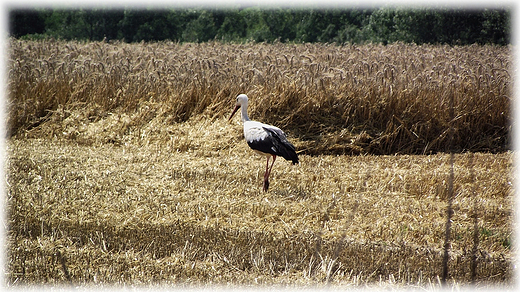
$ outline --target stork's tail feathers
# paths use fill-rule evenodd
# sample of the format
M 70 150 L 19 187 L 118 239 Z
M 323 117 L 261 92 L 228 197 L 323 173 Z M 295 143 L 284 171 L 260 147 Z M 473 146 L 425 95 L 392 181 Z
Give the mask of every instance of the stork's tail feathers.
M 278 155 L 283 157 L 284 159 L 288 161 L 292 161 L 292 165 L 297 164 L 299 163 L 299 159 L 294 149 L 283 147 L 279 147 L 279 151 Z
M 287 160 L 291 160 L 293 165 L 294 165 L 299 163 L 299 159 L 295 151 L 291 151 L 290 153 L 289 151 L 289 155 L 288 157 L 282 156 Z

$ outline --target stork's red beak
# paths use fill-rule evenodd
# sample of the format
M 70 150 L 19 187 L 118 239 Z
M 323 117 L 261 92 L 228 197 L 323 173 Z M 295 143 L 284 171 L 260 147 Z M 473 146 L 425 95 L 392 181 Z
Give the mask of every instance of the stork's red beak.
M 236 105 L 229 119 L 228 120 L 228 121 L 231 120 L 231 119 L 240 107 L 240 105 Z

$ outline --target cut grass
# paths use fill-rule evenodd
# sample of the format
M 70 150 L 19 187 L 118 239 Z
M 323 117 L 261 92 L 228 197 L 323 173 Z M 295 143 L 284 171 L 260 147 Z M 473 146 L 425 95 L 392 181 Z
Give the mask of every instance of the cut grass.
M 416 156 L 301 156 L 301 164 L 294 167 L 282 160 L 275 164 L 270 193 L 261 192 L 263 160 L 253 154 L 239 135 L 241 130 L 223 119 L 188 121 L 185 131 L 200 138 L 189 143 L 173 139 L 167 143 L 151 143 L 144 147 L 132 144 L 117 146 L 106 144 L 97 146 L 79 145 L 60 140 L 8 140 L 8 211 L 9 223 L 8 284 L 68 284 L 66 270 L 72 283 L 84 285 L 265 285 L 379 285 L 383 283 L 407 286 L 423 286 L 437 283 L 441 270 L 446 201 L 445 189 L 449 171 L 448 155 Z M 471 166 L 467 154 L 455 156 L 455 191 L 450 260 L 450 283 L 469 284 L 473 230 L 472 206 L 475 199 L 479 208 L 478 223 L 480 230 L 477 258 L 477 284 L 512 284 L 512 254 L 509 244 L 512 232 L 512 154 L 475 154 Z M 232 129 L 238 133 L 221 134 L 214 144 L 204 142 L 203 134 L 219 128 Z M 473 187 L 477 197 L 471 197 Z

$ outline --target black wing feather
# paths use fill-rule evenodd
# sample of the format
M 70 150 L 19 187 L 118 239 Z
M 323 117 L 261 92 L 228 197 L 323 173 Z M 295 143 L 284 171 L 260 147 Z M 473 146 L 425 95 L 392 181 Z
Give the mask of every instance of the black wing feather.
M 298 157 L 295 151 L 295 147 L 287 139 L 284 132 L 278 129 L 263 127 L 263 128 L 267 133 L 272 146 L 271 147 L 272 152 L 267 152 L 275 155 L 280 156 L 287 160 L 291 160 L 293 164 L 299 163 Z

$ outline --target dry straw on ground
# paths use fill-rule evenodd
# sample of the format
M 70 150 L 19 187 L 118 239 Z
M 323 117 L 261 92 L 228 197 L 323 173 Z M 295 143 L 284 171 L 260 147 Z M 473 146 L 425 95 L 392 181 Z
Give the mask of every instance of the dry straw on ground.
M 231 285 L 281 284 L 294 285 L 377 285 L 420 286 L 437 285 L 441 270 L 446 201 L 445 192 L 449 169 L 448 156 L 301 156 L 301 165 L 295 167 L 278 161 L 273 173 L 270 193 L 262 193 L 261 186 L 263 159 L 254 159 L 244 142 L 227 149 L 213 149 L 205 146 L 189 147 L 184 151 L 172 151 L 174 142 L 147 146 L 81 146 L 42 140 L 13 140 L 8 145 L 8 181 L 9 233 L 8 280 L 11 284 L 68 283 L 61 261 L 63 256 L 72 282 L 76 284 L 132 285 L 149 284 L 206 285 L 210 284 Z M 473 237 L 473 201 L 478 200 L 479 238 L 477 257 L 477 284 L 512 284 L 512 219 L 511 154 L 475 154 L 474 178 L 468 168 L 468 155 L 456 155 L 455 194 L 449 283 L 469 284 Z M 199 125 L 211 129 L 228 126 L 224 120 Z M 471 185 L 479 196 L 471 195 Z
M 438 287 L 442 258 L 450 158 L 446 155 L 316 155 L 347 153 L 426 153 L 448 149 L 446 128 L 454 126 L 457 149 L 490 150 L 500 153 L 455 154 L 452 236 L 449 263 L 449 283 L 461 285 L 471 282 L 472 258 L 476 264 L 476 285 L 511 285 L 513 271 L 511 246 L 513 213 L 512 154 L 506 151 L 510 114 L 510 48 L 486 46 L 454 47 L 442 46 L 376 45 L 358 46 L 259 44 L 236 45 L 155 43 L 145 44 L 52 42 L 26 42 L 10 40 L 8 129 L 6 178 L 8 217 L 7 285 L 67 284 L 80 285 L 269 285 L 413 287 Z M 251 95 L 251 117 L 283 127 L 301 153 L 301 164 L 294 167 L 282 160 L 276 162 L 269 193 L 261 192 L 264 161 L 251 153 L 242 137 L 242 130 L 237 120 L 227 122 L 237 92 Z M 454 97 L 455 118 L 448 121 L 448 98 Z M 478 247 L 473 246 L 476 214 Z

